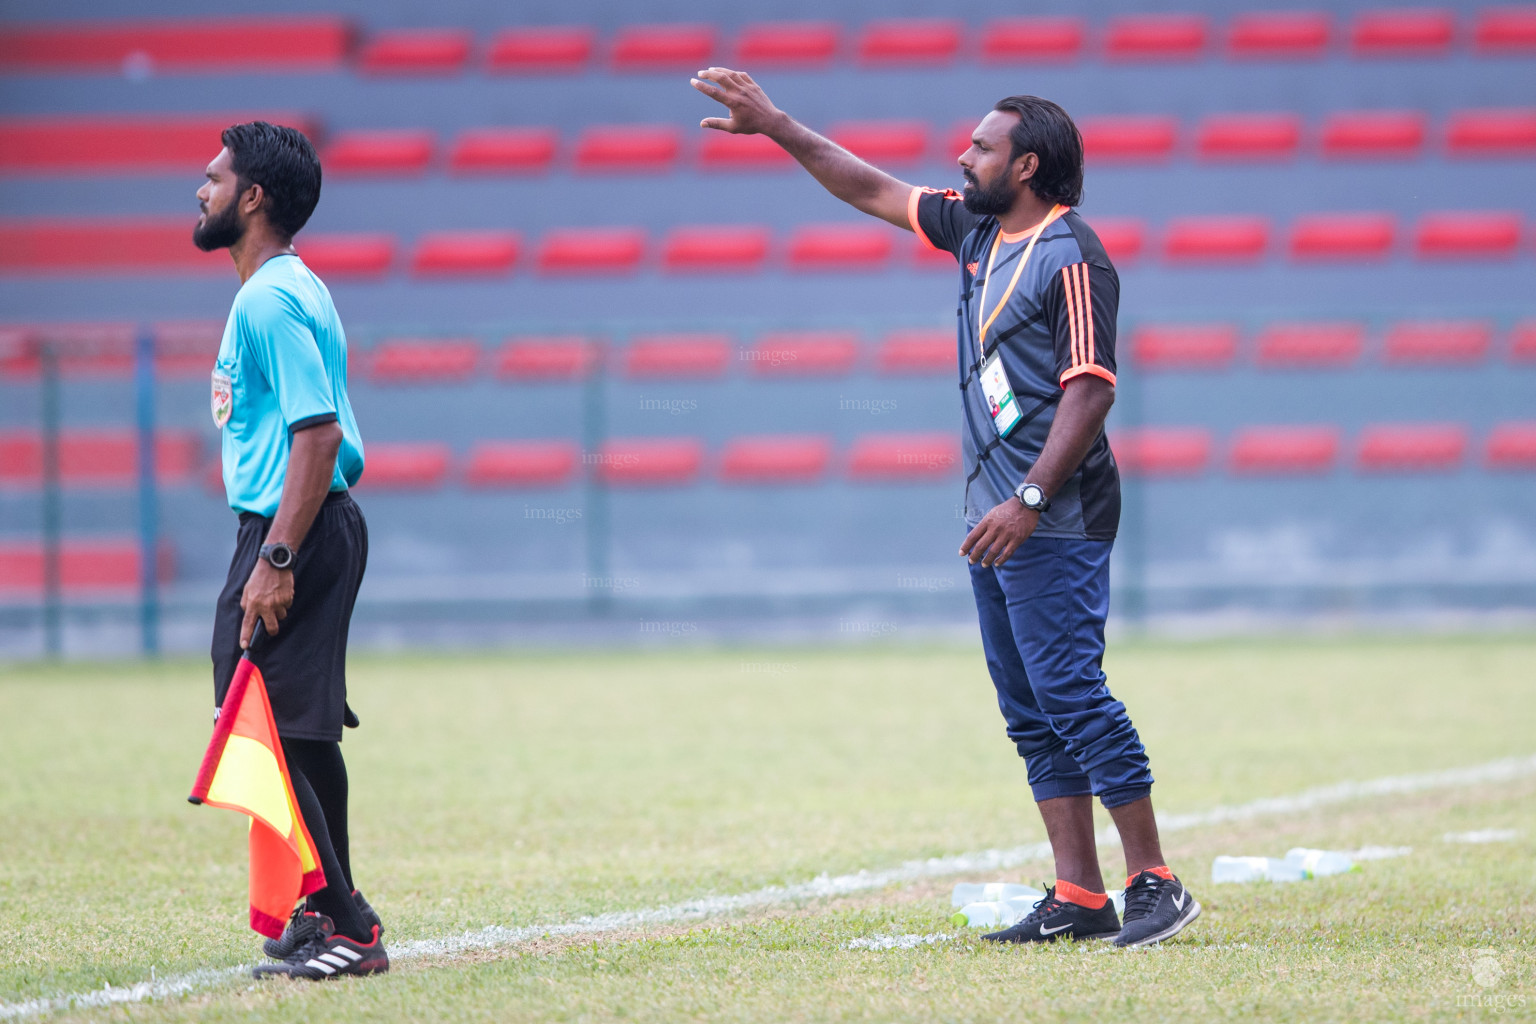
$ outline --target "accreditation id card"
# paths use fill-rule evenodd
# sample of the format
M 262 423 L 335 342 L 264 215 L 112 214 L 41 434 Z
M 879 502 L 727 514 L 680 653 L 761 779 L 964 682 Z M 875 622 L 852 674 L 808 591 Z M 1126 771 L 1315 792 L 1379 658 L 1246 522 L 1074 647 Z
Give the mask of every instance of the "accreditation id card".
M 980 381 L 998 437 L 1006 438 L 1018 424 L 1022 417 L 1002 362 L 1001 353 L 995 353 L 982 363 L 980 374 Z

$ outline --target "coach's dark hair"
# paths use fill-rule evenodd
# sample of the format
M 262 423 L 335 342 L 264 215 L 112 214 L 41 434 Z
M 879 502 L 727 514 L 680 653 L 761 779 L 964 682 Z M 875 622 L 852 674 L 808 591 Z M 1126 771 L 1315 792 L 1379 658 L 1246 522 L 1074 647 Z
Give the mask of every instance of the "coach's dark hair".
M 1081 135 L 1071 117 L 1057 104 L 1035 96 L 1018 95 L 1004 98 L 996 103 L 994 111 L 1017 113 L 1020 121 L 1009 130 L 1012 149 L 1010 164 L 1024 154 L 1034 152 L 1040 165 L 1028 184 L 1042 200 L 1074 207 L 1081 203 L 1083 179 L 1083 144 Z
M 318 203 L 321 187 L 321 166 L 313 146 L 303 133 L 291 127 L 273 125 L 262 120 L 230 126 L 222 132 L 221 141 L 230 152 L 233 166 L 242 194 L 252 183 L 261 185 L 265 194 L 263 207 L 272 225 L 290 239 L 306 224 Z

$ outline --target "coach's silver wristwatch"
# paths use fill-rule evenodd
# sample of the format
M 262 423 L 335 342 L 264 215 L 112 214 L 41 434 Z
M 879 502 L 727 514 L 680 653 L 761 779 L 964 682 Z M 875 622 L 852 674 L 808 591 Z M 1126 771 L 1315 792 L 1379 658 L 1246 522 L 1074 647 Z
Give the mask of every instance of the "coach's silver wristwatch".
M 1016 496 L 1027 509 L 1041 513 L 1050 508 L 1050 502 L 1043 490 L 1038 484 L 1026 482 L 1020 485 L 1014 492 Z
M 261 546 L 258 556 L 269 563 L 274 569 L 287 570 L 292 568 L 295 557 L 294 549 L 285 543 L 280 542 Z

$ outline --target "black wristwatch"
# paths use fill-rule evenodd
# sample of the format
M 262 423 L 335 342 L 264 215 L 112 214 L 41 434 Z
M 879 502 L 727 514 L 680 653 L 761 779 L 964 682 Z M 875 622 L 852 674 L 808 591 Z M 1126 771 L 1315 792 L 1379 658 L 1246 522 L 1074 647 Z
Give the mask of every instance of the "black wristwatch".
M 285 543 L 264 544 L 260 549 L 259 557 L 269 563 L 274 569 L 287 570 L 292 568 L 295 558 L 295 550 Z
M 1016 489 L 1015 495 L 1027 509 L 1041 513 L 1050 508 L 1050 502 L 1043 490 L 1037 483 L 1023 483 Z

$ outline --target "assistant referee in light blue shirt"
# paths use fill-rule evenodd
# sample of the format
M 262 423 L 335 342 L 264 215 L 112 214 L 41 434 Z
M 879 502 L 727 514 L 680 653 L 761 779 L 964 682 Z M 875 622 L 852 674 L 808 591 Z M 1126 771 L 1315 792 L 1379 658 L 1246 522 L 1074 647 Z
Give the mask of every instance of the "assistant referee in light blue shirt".
M 223 479 L 230 507 L 240 515 L 236 551 L 217 608 L 212 645 L 216 706 L 221 705 L 242 653 L 248 647 L 262 672 L 301 813 L 319 853 L 327 884 L 297 907 L 281 939 L 266 941 L 265 950 L 276 962 L 256 967 L 255 976 L 283 975 L 317 980 L 341 974 L 370 974 L 388 969 L 379 918 L 353 886 L 347 830 L 348 777 L 340 748 L 343 724 L 357 724 L 346 705 L 345 662 L 349 623 L 367 560 L 367 524 L 348 490 L 364 472 L 364 451 L 348 396 L 345 333 L 325 285 L 304 264 L 291 242 L 318 204 L 321 167 L 310 142 L 296 129 L 252 121 L 223 131 L 223 149 L 206 170 L 207 181 L 197 193 L 202 210 L 192 241 L 206 251 L 228 248 L 242 282 L 227 322 L 211 383 L 211 412 L 222 437 Z

